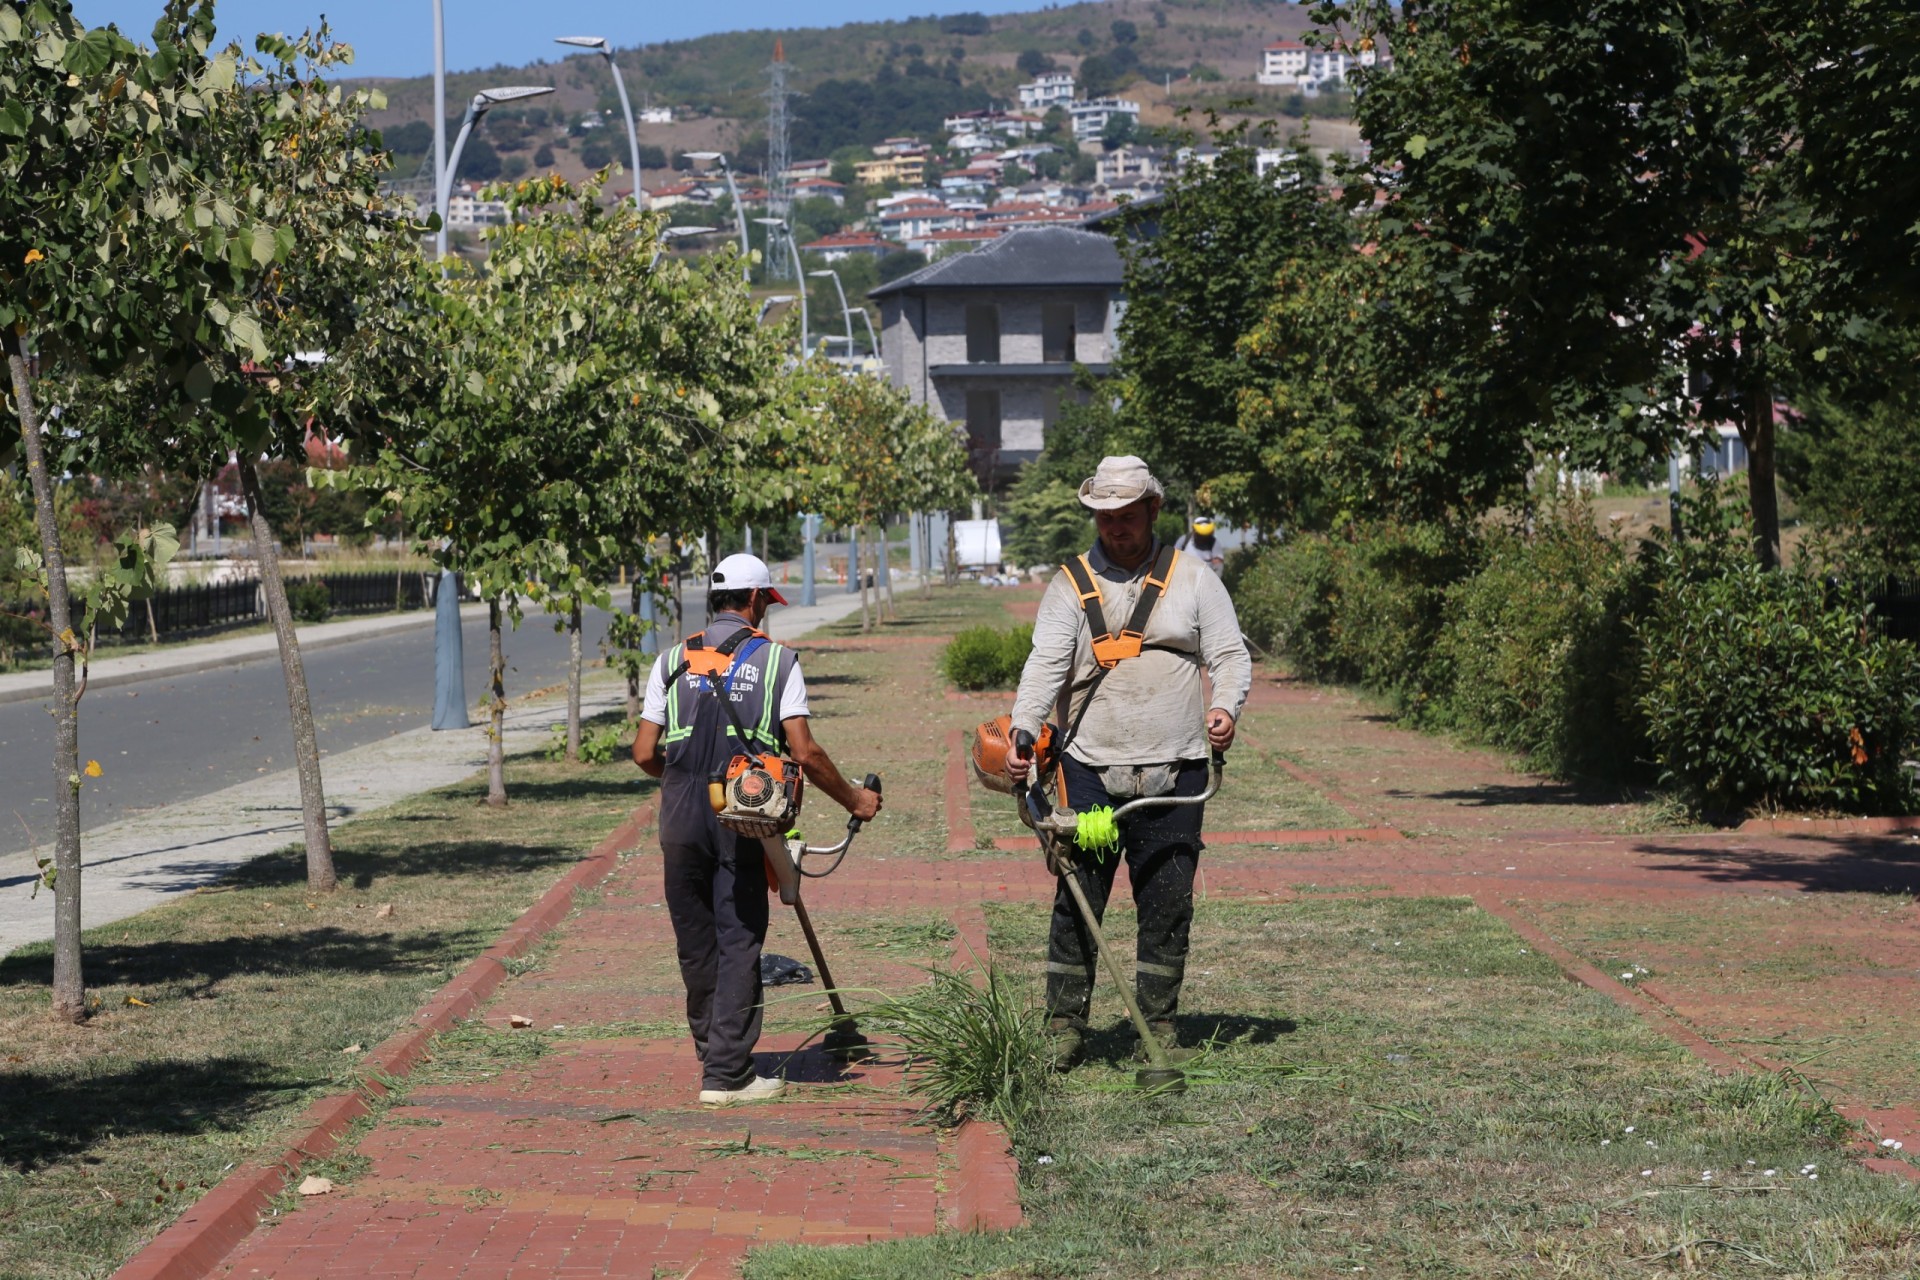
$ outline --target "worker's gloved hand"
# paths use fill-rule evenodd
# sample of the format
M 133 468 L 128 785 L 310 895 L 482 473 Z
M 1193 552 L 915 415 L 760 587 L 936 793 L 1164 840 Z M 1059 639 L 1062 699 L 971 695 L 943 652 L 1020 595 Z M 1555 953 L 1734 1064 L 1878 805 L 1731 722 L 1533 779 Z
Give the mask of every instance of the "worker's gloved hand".
M 1208 712 L 1206 718 L 1207 737 L 1214 751 L 1223 752 L 1231 746 L 1236 736 L 1237 726 L 1234 717 L 1224 709 L 1215 708 Z

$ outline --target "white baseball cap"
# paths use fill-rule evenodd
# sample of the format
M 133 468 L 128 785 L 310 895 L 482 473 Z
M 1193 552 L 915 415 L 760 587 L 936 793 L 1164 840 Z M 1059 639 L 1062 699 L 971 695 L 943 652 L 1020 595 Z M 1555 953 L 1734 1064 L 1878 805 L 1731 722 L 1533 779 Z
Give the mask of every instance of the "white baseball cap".
M 736 553 L 725 558 L 715 567 L 710 577 L 709 591 L 729 591 L 759 589 L 767 591 L 774 602 L 783 605 L 789 604 L 772 582 L 769 568 L 761 559 L 750 554 Z

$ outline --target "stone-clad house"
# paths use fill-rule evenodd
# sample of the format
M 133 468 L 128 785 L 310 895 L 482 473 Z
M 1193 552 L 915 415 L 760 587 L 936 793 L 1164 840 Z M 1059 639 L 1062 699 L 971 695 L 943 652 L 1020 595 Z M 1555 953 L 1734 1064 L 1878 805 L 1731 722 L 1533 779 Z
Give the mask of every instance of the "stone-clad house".
M 1066 226 L 1009 231 L 970 252 L 950 256 L 868 293 L 881 309 L 884 362 L 889 378 L 945 420 L 965 423 L 976 472 L 990 485 L 1001 483 L 1038 454 L 1063 398 L 1072 395 L 1075 364 L 1103 374 L 1112 361 L 1122 304 L 1123 265 L 1112 238 Z

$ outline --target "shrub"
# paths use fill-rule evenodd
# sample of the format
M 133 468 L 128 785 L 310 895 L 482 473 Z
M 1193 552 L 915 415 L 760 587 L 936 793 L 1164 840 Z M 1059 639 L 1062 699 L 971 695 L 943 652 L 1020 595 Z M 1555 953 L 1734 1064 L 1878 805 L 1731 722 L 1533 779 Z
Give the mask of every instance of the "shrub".
M 580 761 L 587 764 L 603 764 L 630 753 L 637 725 L 623 717 L 606 723 L 589 722 L 582 725 Z M 567 728 L 563 721 L 550 726 L 550 738 L 543 752 L 549 761 L 560 761 L 565 759 Z
M 1509 529 L 1490 534 L 1482 570 L 1448 590 L 1444 619 L 1424 681 L 1435 700 L 1431 716 L 1489 743 L 1523 753 L 1533 767 L 1558 776 L 1593 775 L 1625 779 L 1637 771 L 1646 749 L 1633 703 L 1638 657 L 1628 617 L 1642 578 L 1627 547 L 1599 534 L 1584 503 L 1544 512 L 1531 539 Z
M 1308 678 L 1358 683 L 1416 704 L 1425 699 L 1419 681 L 1442 621 L 1446 589 L 1471 571 L 1476 553 L 1470 537 L 1442 526 L 1389 524 L 1358 526 L 1340 536 L 1296 535 L 1268 551 L 1243 577 L 1236 603 L 1244 628 L 1258 644 L 1285 652 L 1297 673 Z
M 940 662 L 942 673 L 959 688 L 969 690 L 1011 687 L 1016 684 L 1032 646 L 1032 625 L 1022 624 L 1004 632 L 986 625 L 960 630 L 942 652 Z
M 331 614 L 331 594 L 323 579 L 309 578 L 286 583 L 286 592 L 289 608 L 295 620 L 300 622 L 315 623 L 327 621 Z
M 1741 562 L 1712 575 L 1691 572 L 1683 554 L 1668 553 L 1650 614 L 1640 626 L 1643 690 L 1638 703 L 1662 778 L 1683 788 L 1696 804 L 1712 812 L 1737 812 L 1757 803 L 1771 807 L 1908 808 L 1914 795 L 1900 764 L 1920 736 L 1920 656 L 1911 645 L 1882 636 L 1863 601 L 1811 576 Z

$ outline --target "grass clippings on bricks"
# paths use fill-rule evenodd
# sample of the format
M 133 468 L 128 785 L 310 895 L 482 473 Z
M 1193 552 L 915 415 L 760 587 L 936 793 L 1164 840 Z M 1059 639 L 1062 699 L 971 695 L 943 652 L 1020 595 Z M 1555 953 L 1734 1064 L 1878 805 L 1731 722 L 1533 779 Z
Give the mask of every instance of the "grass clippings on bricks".
M 350 1087 L 365 1053 L 405 1024 L 411 1014 L 652 793 L 628 761 L 582 767 L 518 758 L 509 767 L 510 808 L 499 812 L 482 806 L 483 778 L 403 802 L 334 833 L 341 888 L 333 895 L 308 895 L 298 848 L 250 863 L 214 886 L 85 934 L 85 973 L 97 1010 L 84 1026 L 58 1025 L 50 1015 L 50 947 L 22 947 L 0 962 L 0 1272 L 8 1280 L 71 1280 L 108 1274 L 237 1165 L 270 1148 L 309 1101 Z
M 1218 1042 L 1192 1069 L 1187 1095 L 1146 1098 L 1131 1090 L 1130 1040 L 1110 991 L 1097 993 L 1091 1059 L 1044 1096 L 1015 1137 L 1027 1227 L 1005 1235 L 948 1235 L 844 1249 L 771 1246 L 749 1256 L 749 1280 L 824 1280 L 865 1276 L 1327 1277 L 1332 1275 L 1521 1277 L 1734 1276 L 1883 1277 L 1920 1267 L 1920 1192 L 1904 1180 L 1868 1173 L 1847 1153 L 1845 1123 L 1791 1076 L 1717 1076 L 1605 997 L 1572 983 L 1497 920 L 1458 899 L 1319 900 L 1264 905 L 1202 904 L 1197 915 L 1182 1033 Z M 1038 996 L 1046 914 L 1039 906 L 990 907 L 996 956 Z M 1129 912 L 1109 915 L 1115 944 L 1131 952 Z

